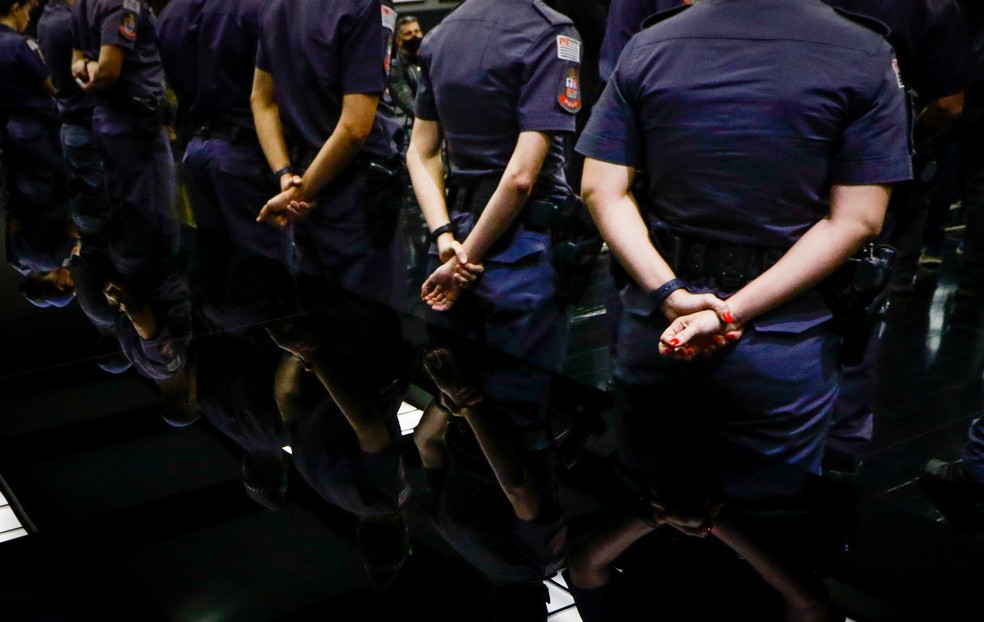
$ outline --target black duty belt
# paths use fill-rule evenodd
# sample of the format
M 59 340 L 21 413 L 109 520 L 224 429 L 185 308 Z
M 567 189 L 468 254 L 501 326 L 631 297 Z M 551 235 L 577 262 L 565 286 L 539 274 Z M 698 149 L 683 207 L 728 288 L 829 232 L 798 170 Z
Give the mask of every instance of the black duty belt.
M 787 252 L 788 248 L 744 244 L 714 241 L 702 241 L 684 238 L 661 228 L 653 228 L 651 232 L 651 237 L 662 255 L 678 277 L 686 279 L 713 279 L 715 285 L 721 289 L 733 291 L 739 289 L 774 265 Z
M 198 127 L 194 132 L 194 136 L 206 139 L 214 139 L 226 141 L 233 144 L 258 144 L 258 138 L 256 133 L 253 129 L 244 127 L 230 123 L 216 122 L 206 122 Z
M 478 219 L 499 185 L 502 176 L 490 175 L 468 179 L 457 179 L 448 181 L 447 207 L 449 212 L 470 212 Z M 563 207 L 558 201 L 531 197 L 526 203 L 518 219 L 528 230 L 546 233 L 556 226 Z

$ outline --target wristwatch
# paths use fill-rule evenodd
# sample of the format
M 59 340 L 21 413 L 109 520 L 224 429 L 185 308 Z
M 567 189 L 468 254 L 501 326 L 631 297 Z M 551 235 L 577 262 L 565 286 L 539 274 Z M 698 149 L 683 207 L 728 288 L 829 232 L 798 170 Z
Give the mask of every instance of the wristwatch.
M 437 243 L 438 238 L 445 233 L 453 233 L 453 227 L 450 222 L 446 224 L 441 226 L 431 232 L 430 237 L 432 242 Z
M 678 278 L 674 278 L 664 284 L 649 294 L 658 307 L 662 307 L 668 297 L 674 292 L 680 289 L 685 289 L 686 286 L 684 281 Z

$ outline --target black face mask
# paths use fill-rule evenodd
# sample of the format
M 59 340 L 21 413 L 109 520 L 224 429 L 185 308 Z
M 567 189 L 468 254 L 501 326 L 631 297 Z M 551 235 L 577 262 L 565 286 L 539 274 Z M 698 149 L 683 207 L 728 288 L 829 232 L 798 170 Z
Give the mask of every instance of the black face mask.
M 419 50 L 422 41 L 422 37 L 413 37 L 403 42 L 403 50 L 412 55 L 416 55 Z

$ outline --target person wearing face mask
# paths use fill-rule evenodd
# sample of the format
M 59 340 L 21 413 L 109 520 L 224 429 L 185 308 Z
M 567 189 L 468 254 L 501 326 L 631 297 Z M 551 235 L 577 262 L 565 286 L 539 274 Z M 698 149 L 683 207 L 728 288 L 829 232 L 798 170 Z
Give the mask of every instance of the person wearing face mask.
M 414 106 L 420 73 L 420 66 L 418 58 L 418 52 L 424 36 L 416 16 L 406 16 L 399 19 L 397 23 L 397 42 L 398 50 L 392 63 L 389 88 L 393 101 L 406 116 L 410 123 L 415 117 Z

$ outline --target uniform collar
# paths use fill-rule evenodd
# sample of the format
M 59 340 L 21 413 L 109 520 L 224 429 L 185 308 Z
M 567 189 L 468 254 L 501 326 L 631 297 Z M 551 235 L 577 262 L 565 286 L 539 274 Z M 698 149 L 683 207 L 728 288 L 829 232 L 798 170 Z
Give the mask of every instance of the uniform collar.
M 0 32 L 6 32 L 17 33 L 14 29 L 10 27 L 5 24 L 0 24 Z

